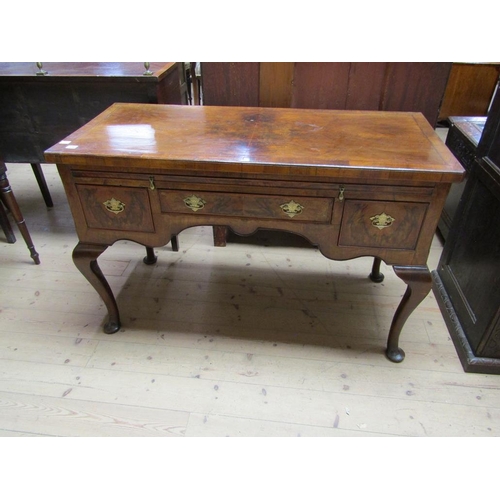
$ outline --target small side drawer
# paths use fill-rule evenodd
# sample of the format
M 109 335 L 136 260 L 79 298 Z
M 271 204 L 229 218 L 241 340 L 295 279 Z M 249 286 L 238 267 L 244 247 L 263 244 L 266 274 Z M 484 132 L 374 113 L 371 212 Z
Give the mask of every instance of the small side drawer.
M 76 185 L 77 190 L 88 227 L 92 229 L 106 229 L 145 232 L 154 232 L 154 227 L 147 188 L 137 188 L 113 186 Z
M 235 217 L 247 217 L 257 219 L 279 219 L 297 221 L 330 222 L 332 213 L 333 199 L 295 196 L 281 196 L 250 194 L 239 194 L 219 192 L 189 191 L 179 190 L 160 190 L 159 194 L 161 209 L 163 213 L 174 213 L 208 215 Z
M 415 249 L 425 215 L 428 207 L 428 203 L 404 202 L 392 202 L 361 200 L 347 200 L 344 207 L 339 238 L 339 246 L 350 246 L 412 250 Z

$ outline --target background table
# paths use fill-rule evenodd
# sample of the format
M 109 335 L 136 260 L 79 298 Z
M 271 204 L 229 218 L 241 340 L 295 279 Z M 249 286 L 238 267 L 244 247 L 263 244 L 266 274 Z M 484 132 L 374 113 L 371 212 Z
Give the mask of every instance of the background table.
M 40 165 L 44 160 L 43 151 L 82 126 L 115 102 L 187 104 L 186 88 L 182 63 L 150 63 L 149 74 L 145 74 L 146 70 L 143 62 L 132 63 L 110 62 L 100 63 L 94 62 L 52 63 L 43 63 L 42 71 L 33 63 L 0 63 L 0 161 L 8 163 L 31 163 L 47 206 L 53 205 Z

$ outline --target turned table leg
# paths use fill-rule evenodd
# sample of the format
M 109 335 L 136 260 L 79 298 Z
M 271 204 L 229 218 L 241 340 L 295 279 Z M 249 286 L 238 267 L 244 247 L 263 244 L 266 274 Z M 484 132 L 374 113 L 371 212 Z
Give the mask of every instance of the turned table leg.
M 5 234 L 8 243 L 15 243 L 16 239 L 4 208 L 4 205 L 0 198 L 0 225 L 2 228 Z
M 394 362 L 402 362 L 406 354 L 398 345 L 400 333 L 406 321 L 410 315 L 429 293 L 432 285 L 432 278 L 427 266 L 393 266 L 396 275 L 408 285 L 405 293 L 396 311 L 390 328 L 386 353 L 388 358 Z
M 148 265 L 152 265 L 156 263 L 157 262 L 157 258 L 155 254 L 154 253 L 154 249 L 155 248 L 146 246 L 146 257 L 144 257 L 143 262 Z
M 120 329 L 119 311 L 112 291 L 97 262 L 97 258 L 107 249 L 108 245 L 104 245 L 86 244 L 79 242 L 73 251 L 73 260 L 76 266 L 82 274 L 89 282 L 99 294 L 107 307 L 109 316 L 108 321 L 104 326 L 104 332 L 109 334 L 114 333 Z
M 0 195 L 4 203 L 11 213 L 30 252 L 31 257 L 36 264 L 40 264 L 39 254 L 36 251 L 29 232 L 26 225 L 25 221 L 12 190 L 6 175 L 6 167 L 4 163 L 0 161 Z
M 373 282 L 377 283 L 381 283 L 384 279 L 384 275 L 380 272 L 381 260 L 380 258 L 376 257 L 375 256 L 371 273 L 369 277 Z
M 53 207 L 53 203 L 42 169 L 40 163 L 31 163 L 32 169 L 38 184 L 46 205 L 48 207 Z

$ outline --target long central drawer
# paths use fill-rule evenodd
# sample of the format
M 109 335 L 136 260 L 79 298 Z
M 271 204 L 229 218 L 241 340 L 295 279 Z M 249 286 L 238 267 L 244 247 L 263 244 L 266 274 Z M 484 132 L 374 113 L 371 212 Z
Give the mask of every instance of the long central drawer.
M 159 195 L 161 211 L 165 213 L 198 214 L 259 219 L 278 219 L 329 223 L 332 216 L 334 198 L 323 198 L 283 195 L 266 195 L 203 191 L 173 190 L 159 190 Z

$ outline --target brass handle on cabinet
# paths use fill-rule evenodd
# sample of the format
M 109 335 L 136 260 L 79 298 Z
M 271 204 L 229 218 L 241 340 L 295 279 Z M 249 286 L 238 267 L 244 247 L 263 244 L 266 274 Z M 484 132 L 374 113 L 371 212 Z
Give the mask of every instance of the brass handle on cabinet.
M 186 206 L 195 212 L 199 210 L 204 208 L 206 201 L 202 199 L 195 195 L 190 195 L 183 200 Z
M 106 209 L 111 212 L 115 214 L 121 213 L 125 208 L 125 204 L 122 202 L 113 198 L 109 199 L 103 203 Z
M 290 202 L 280 205 L 280 207 L 286 215 L 287 215 L 291 218 L 299 214 L 301 214 L 304 208 L 302 205 L 291 200 Z
M 155 190 L 154 176 L 149 176 L 149 189 L 151 190 Z
M 380 230 L 381 230 L 388 227 L 392 225 L 392 223 L 396 220 L 392 217 L 384 212 L 381 214 L 379 214 L 369 218 L 372 222 L 372 225 L 376 227 Z
M 344 186 L 340 186 L 339 189 L 339 196 L 338 198 L 341 203 L 344 199 L 344 193 L 345 189 Z
M 47 71 L 43 69 L 43 63 L 41 62 L 36 62 L 36 67 L 37 65 L 38 70 L 36 74 L 38 76 L 43 76 L 47 74 Z

